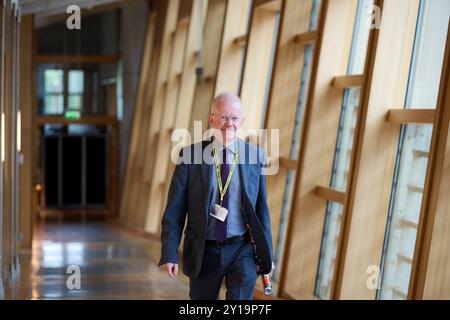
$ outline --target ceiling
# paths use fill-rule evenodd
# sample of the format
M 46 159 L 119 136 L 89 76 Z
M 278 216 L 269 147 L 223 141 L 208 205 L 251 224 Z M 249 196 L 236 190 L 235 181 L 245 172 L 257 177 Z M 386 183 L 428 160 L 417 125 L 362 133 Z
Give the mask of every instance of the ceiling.
M 82 9 L 88 9 L 86 10 L 96 9 L 99 7 L 104 7 L 109 8 L 109 5 L 115 5 L 120 6 L 128 0 L 19 0 L 19 3 L 22 15 L 35 14 L 35 26 L 38 27 L 51 23 L 54 21 L 67 16 L 67 8 L 71 5 L 77 5 Z
M 22 10 L 23 15 L 31 14 L 44 13 L 48 15 L 58 14 L 65 13 L 67 8 L 71 5 L 77 5 L 81 8 L 92 8 L 96 6 L 123 1 L 124 0 L 19 0 L 19 3 Z

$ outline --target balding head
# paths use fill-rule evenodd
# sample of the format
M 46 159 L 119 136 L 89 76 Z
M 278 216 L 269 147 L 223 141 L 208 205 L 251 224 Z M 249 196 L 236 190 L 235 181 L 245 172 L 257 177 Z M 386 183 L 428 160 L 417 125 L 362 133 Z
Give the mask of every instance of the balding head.
M 238 96 L 229 92 L 225 92 L 216 96 L 212 101 L 211 112 L 209 120 L 211 126 L 222 134 L 216 134 L 216 139 L 222 137 L 224 143 L 230 142 L 236 138 L 237 130 L 241 128 L 244 120 L 242 102 Z
M 211 114 L 213 114 L 216 110 L 221 109 L 224 107 L 228 107 L 228 108 L 232 107 L 240 109 L 242 114 L 242 103 L 240 98 L 236 95 L 230 92 L 225 92 L 218 95 L 213 99 L 211 109 Z

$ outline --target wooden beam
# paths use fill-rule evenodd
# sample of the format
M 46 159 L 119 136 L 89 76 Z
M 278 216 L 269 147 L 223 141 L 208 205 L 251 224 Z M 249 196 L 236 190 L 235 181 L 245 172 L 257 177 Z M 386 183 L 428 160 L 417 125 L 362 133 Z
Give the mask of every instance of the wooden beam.
M 336 190 L 332 188 L 321 186 L 317 186 L 315 189 L 314 194 L 319 197 L 324 199 L 342 204 L 346 203 L 345 202 L 346 197 L 346 193 Z
M 361 87 L 364 79 L 364 75 L 352 75 L 348 76 L 338 76 L 332 79 L 332 86 L 337 89 L 347 89 L 353 87 Z
M 63 63 L 67 64 L 72 63 L 86 63 L 109 64 L 116 64 L 119 60 L 119 55 L 80 55 L 82 56 L 75 55 L 71 56 L 67 55 L 36 55 L 34 59 L 35 63 Z
M 297 160 L 290 159 L 285 157 L 281 157 L 279 158 L 280 166 L 282 167 L 291 170 L 297 170 L 298 162 Z
M 293 39 L 294 42 L 302 45 L 306 45 L 314 43 L 317 41 L 318 32 L 316 31 L 309 31 L 311 32 L 306 32 L 295 35 Z
M 433 123 L 435 118 L 435 109 L 392 109 L 388 111 L 386 118 L 387 121 L 394 124 L 403 124 L 422 123 L 424 124 L 429 123 Z
M 247 45 L 248 37 L 247 35 L 243 35 L 238 37 L 237 37 L 233 40 L 233 44 L 244 47 L 245 46 Z
M 277 11 L 281 10 L 281 6 L 282 2 L 281 0 L 255 0 L 255 2 L 254 6 L 259 9 L 271 11 Z
M 450 299 L 450 272 L 448 267 L 450 263 L 450 257 L 448 253 L 450 249 L 450 235 L 448 231 L 450 227 L 449 213 L 450 203 L 449 193 L 450 189 L 450 73 L 450 23 L 448 24 L 446 46 L 440 81 L 439 92 L 437 101 L 436 116 L 433 131 L 424 190 L 424 195 L 421 208 L 414 256 L 408 295 L 408 299 Z

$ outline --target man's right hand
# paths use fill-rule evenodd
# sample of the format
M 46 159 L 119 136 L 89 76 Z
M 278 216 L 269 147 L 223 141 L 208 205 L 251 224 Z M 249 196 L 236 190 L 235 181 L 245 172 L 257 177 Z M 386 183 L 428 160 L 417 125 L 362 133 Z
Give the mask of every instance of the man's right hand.
M 177 277 L 178 271 L 178 264 L 171 263 L 167 263 L 160 266 L 161 269 L 167 271 L 168 275 L 173 278 Z

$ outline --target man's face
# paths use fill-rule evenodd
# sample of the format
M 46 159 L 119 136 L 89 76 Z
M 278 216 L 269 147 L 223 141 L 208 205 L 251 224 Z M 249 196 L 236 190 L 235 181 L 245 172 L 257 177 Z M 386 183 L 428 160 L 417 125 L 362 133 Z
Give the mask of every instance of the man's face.
M 239 103 L 229 104 L 224 102 L 216 104 L 213 109 L 213 113 L 210 115 L 209 120 L 211 127 L 219 131 L 224 142 L 231 141 L 237 137 L 237 132 L 241 127 L 244 120 L 243 116 L 242 107 Z

